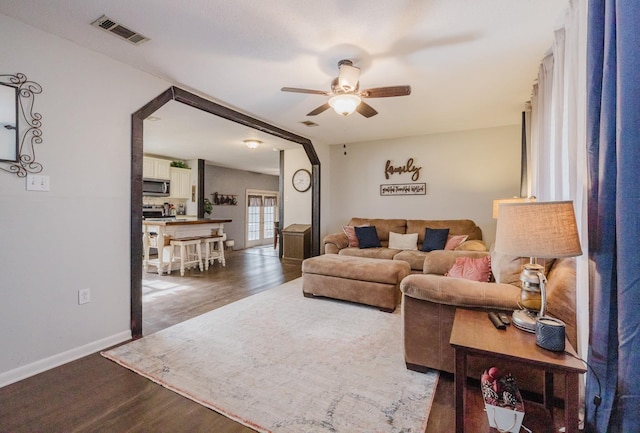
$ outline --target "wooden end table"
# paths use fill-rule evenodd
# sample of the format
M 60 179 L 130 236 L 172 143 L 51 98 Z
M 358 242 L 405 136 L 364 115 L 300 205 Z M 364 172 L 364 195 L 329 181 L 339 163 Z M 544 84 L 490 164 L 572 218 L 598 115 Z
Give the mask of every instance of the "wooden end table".
M 522 363 L 536 369 L 544 371 L 545 383 L 543 395 L 545 408 L 553 414 L 553 374 L 563 374 L 565 378 L 564 415 L 564 422 L 567 433 L 577 433 L 579 421 L 579 374 L 585 373 L 586 369 L 581 361 L 562 352 L 553 352 L 537 346 L 535 334 L 525 332 L 517 329 L 512 325 L 503 330 L 496 329 L 489 319 L 486 312 L 457 308 L 450 339 L 450 343 L 455 349 L 455 424 L 457 433 L 464 433 L 464 403 L 466 388 L 466 364 L 468 355 L 481 355 L 490 356 L 496 360 L 505 359 Z M 567 340 L 564 349 L 572 355 L 578 356 Z

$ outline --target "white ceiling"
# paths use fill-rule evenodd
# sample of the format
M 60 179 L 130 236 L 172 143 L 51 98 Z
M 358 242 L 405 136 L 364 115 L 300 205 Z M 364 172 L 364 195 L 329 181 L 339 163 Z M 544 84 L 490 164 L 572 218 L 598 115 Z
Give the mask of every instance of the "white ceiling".
M 298 144 L 269 135 L 175 101 L 170 101 L 144 121 L 144 153 L 170 157 L 182 160 L 205 159 L 207 163 L 235 169 L 246 170 L 279 176 L 279 150 L 301 148 Z M 248 139 L 256 139 L 263 142 L 258 148 L 250 150 L 243 141 Z
M 306 0 L 189 0 L 1 0 L 0 12 L 123 62 L 257 118 L 320 143 L 333 144 L 518 124 L 524 101 L 528 100 L 540 61 L 551 44 L 553 33 L 568 0 L 358 0 L 328 1 Z M 177 118 L 185 115 L 183 107 L 166 107 L 155 115 L 163 120 L 145 123 L 145 128 L 162 130 L 169 138 L 171 128 L 179 128 L 181 150 L 169 156 L 180 158 L 199 158 L 234 168 L 243 159 L 256 165 L 253 171 L 277 173 L 277 154 L 271 148 L 284 148 L 284 143 L 266 142 L 259 150 L 249 155 L 240 138 L 256 131 L 237 130 L 234 135 L 216 135 L 193 124 L 187 130 Z M 356 113 L 344 118 L 330 110 L 311 118 L 305 114 L 328 100 L 326 96 L 280 92 L 282 86 L 329 90 L 331 81 L 337 74 L 337 62 L 345 57 L 361 68 L 360 87 L 364 88 L 411 84 L 411 96 L 365 100 L 380 113 L 368 120 Z M 103 14 L 123 25 L 151 39 L 137 47 L 89 25 Z M 157 146 L 145 138 L 145 153 L 163 153 L 168 138 L 155 140 Z M 213 123 L 187 108 L 189 114 L 213 125 L 218 134 L 232 122 Z M 318 126 L 308 127 L 300 123 L 312 119 Z M 253 160 L 261 155 L 267 159 L 263 162 Z

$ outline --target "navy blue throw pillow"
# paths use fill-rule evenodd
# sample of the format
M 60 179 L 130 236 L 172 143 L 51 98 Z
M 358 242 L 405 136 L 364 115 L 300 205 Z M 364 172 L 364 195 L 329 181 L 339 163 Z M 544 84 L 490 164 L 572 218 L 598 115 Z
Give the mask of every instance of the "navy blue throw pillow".
M 421 250 L 424 252 L 428 252 L 434 250 L 441 250 L 445 247 L 447 240 L 449 232 L 449 228 L 441 229 L 434 229 L 426 228 L 425 233 L 423 244 Z
M 355 230 L 356 236 L 358 240 L 360 250 L 361 249 L 368 248 L 381 247 L 381 244 L 377 234 L 375 226 L 371 226 L 357 227 L 356 225 Z

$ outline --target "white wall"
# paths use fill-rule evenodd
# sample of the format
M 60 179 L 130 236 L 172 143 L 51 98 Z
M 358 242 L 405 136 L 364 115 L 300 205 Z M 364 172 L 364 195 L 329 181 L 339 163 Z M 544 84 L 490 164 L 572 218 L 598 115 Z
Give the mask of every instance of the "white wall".
M 284 175 L 284 207 L 285 209 L 283 221 L 280 222 L 283 229 L 292 224 L 311 224 L 312 194 L 311 188 L 305 192 L 299 192 L 293 188 L 292 179 L 293 174 L 299 169 L 306 169 L 312 171 L 311 164 L 302 146 L 299 149 L 285 150 Z
M 328 217 L 328 228 L 330 232 L 338 231 L 352 217 L 426 219 L 472 219 L 481 227 L 485 241 L 490 245 L 495 237 L 495 222 L 492 218 L 492 201 L 497 198 L 510 197 L 519 193 L 520 171 L 520 125 L 495 128 L 375 141 L 371 142 L 331 146 L 330 199 L 331 213 Z M 380 196 L 380 184 L 413 183 L 410 174 L 395 174 L 385 180 L 385 164 L 388 159 L 395 166 L 405 165 L 409 158 L 413 158 L 415 166 L 422 167 L 417 183 L 427 183 L 427 194 L 412 196 Z
M 295 190 L 292 184 L 292 176 L 298 169 L 303 168 L 312 171 L 311 163 L 303 148 L 285 151 L 284 174 L 284 199 L 285 213 L 281 227 L 285 228 L 292 224 L 311 224 L 312 218 L 312 190 L 302 193 Z M 330 184 L 331 174 L 330 146 L 319 142 L 313 142 L 314 149 L 320 161 L 320 198 L 321 204 L 320 227 L 320 240 L 329 232 L 329 223 L 331 216 Z
M 51 190 L 47 192 L 26 192 L 24 179 L 0 170 L 0 229 L 3 233 L 0 258 L 0 386 L 130 338 L 130 247 L 129 243 L 130 211 L 130 115 L 143 105 L 169 87 L 167 83 L 0 14 L 0 74 L 23 73 L 42 86 L 44 92 L 36 97 L 35 110 L 43 115 L 43 143 L 36 146 L 36 159 L 44 165 L 43 174 L 50 177 Z M 91 303 L 79 306 L 77 301 L 79 289 L 91 288 Z
M 123 341 L 130 337 L 130 244 L 130 114 L 169 87 L 168 83 L 0 14 L 0 74 L 23 73 L 43 86 L 43 93 L 37 96 L 35 110 L 43 115 L 43 143 L 36 147 L 37 160 L 44 165 L 43 175 L 50 176 L 51 192 L 25 192 L 25 179 L 0 171 L 0 187 L 2 244 L 0 258 L 0 386 Z M 340 146 L 329 147 L 314 143 L 321 161 L 322 235 L 338 228 L 352 216 L 421 218 L 471 218 L 492 235 L 491 200 L 516 194 L 519 188 L 519 126 L 348 145 L 345 157 Z M 383 169 L 385 160 L 403 161 L 412 156 L 424 168 L 420 181 L 428 183 L 427 197 L 379 197 L 378 188 L 384 181 Z M 296 168 L 311 168 L 306 153 L 302 149 L 285 151 L 285 225 L 311 222 L 311 192 L 299 193 L 292 188 L 291 177 Z M 78 289 L 91 288 L 91 303 L 80 306 L 77 302 Z

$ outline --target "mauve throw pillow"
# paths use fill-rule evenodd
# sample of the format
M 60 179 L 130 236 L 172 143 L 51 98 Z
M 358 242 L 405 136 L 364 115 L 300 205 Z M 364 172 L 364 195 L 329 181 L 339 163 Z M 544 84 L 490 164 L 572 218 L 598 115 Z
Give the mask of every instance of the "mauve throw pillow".
M 351 226 L 343 226 L 343 231 L 346 236 L 347 236 L 348 240 L 348 247 L 358 247 L 359 245 L 357 237 L 355 231 L 355 227 Z
M 360 250 L 361 249 L 379 247 L 381 247 L 381 244 L 377 234 L 375 226 L 370 226 L 366 227 L 355 227 L 355 231 L 358 241 Z
M 446 244 L 449 232 L 449 228 L 441 229 L 437 229 L 425 228 L 425 234 L 424 239 L 421 250 L 424 252 L 427 252 L 435 250 L 443 250 Z
M 491 259 L 489 255 L 485 255 L 487 256 L 480 258 L 462 257 L 458 257 L 450 270 L 444 275 L 449 277 L 458 278 L 482 282 L 489 282 L 491 274 Z
M 449 235 L 444 249 L 447 250 L 454 250 L 461 244 L 467 240 L 468 236 L 469 235 Z

